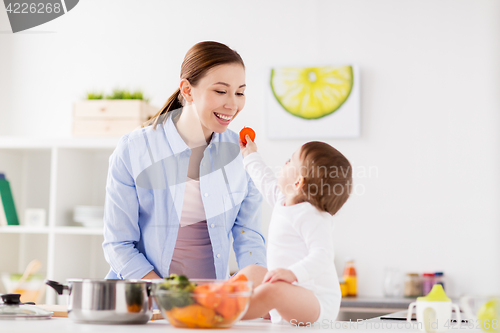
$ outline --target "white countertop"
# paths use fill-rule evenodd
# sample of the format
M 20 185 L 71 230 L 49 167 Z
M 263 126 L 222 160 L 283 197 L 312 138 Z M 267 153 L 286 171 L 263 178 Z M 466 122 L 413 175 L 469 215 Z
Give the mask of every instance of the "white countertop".
M 144 325 L 109 325 L 77 324 L 66 318 L 52 318 L 48 320 L 28 320 L 24 321 L 20 320 L 6 320 L 0 321 L 0 332 L 17 333 L 60 333 L 64 332 L 75 333 L 81 332 L 102 333 L 137 333 L 139 330 L 141 333 L 158 332 L 180 332 L 195 331 L 200 332 L 200 330 L 186 329 L 179 329 L 172 326 L 165 320 L 159 320 L 150 322 Z M 304 328 L 300 328 L 310 331 L 317 331 L 318 329 L 322 331 L 331 330 L 339 331 L 350 330 L 354 330 L 358 332 L 420 332 L 415 323 L 408 323 L 404 321 L 386 321 L 376 318 L 357 323 L 355 322 L 339 322 L 323 323 L 314 327 Z M 267 331 L 296 332 L 297 327 L 289 324 L 272 324 L 269 320 L 259 319 L 254 320 L 240 321 L 230 329 L 210 330 L 210 332 L 222 331 L 227 332 L 246 332 Z M 463 328 L 449 331 L 472 333 L 470 332 L 483 332 L 478 329 L 469 329 L 464 326 Z
M 415 301 L 417 298 L 412 298 L 396 297 L 392 298 L 386 297 L 370 297 L 356 296 L 354 297 L 349 296 L 341 298 L 341 308 L 352 308 L 357 307 L 385 309 L 383 308 L 403 309 L 407 309 L 410 303 Z

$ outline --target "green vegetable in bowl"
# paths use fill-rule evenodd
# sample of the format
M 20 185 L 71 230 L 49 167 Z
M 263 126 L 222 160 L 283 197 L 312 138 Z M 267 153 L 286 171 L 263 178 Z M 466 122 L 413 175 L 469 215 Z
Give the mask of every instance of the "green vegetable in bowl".
M 127 309 L 128 307 L 130 313 L 131 312 L 139 312 L 142 308 L 144 301 L 143 286 L 139 283 L 129 283 L 125 285 Z
M 157 296 L 157 300 L 160 302 L 162 307 L 167 311 L 171 310 L 172 308 L 179 307 L 184 307 L 192 304 L 195 302 L 191 295 L 196 286 L 196 283 L 191 283 L 187 277 L 183 275 L 172 274 L 168 277 L 164 278 L 166 281 L 162 283 L 157 287 L 160 292 Z M 161 293 L 161 290 L 166 290 L 170 293 Z

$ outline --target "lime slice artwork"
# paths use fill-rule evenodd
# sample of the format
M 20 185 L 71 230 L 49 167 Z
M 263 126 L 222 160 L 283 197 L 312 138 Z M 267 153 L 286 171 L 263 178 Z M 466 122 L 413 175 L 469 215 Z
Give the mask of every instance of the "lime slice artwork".
M 352 66 L 325 66 L 321 67 L 287 67 L 275 68 L 271 70 L 271 88 L 274 96 L 280 105 L 289 113 L 297 117 L 310 120 L 322 118 L 335 112 L 346 102 L 350 95 L 353 87 L 354 79 L 353 70 Z

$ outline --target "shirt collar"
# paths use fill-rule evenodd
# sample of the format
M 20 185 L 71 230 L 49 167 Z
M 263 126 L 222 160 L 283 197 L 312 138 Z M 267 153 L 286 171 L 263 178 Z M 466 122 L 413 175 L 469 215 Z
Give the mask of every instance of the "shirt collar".
M 165 134 L 173 152 L 173 154 L 178 154 L 186 150 L 190 149 L 179 134 L 177 129 L 173 121 L 173 117 L 178 115 L 183 109 L 179 109 L 177 110 L 171 111 L 167 113 L 168 115 L 164 128 Z M 218 148 L 218 144 L 213 144 L 220 141 L 220 133 L 213 132 L 211 140 L 209 144 L 209 148 L 215 148 L 217 153 Z

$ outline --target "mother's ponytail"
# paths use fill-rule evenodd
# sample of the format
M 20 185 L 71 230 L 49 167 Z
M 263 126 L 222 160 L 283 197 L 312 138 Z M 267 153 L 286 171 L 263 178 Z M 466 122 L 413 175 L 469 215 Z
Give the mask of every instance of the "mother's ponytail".
M 176 109 L 182 108 L 182 102 L 183 98 L 180 92 L 180 88 L 177 89 L 168 99 L 161 109 L 151 118 L 145 122 L 143 124 L 141 127 L 146 127 L 152 125 L 155 131 L 158 123 L 165 119 L 167 112 L 172 111 Z
M 206 41 L 195 44 L 187 53 L 182 64 L 180 76 L 181 80 L 186 78 L 192 86 L 196 86 L 201 78 L 206 74 L 208 70 L 216 66 L 226 64 L 237 63 L 245 67 L 243 61 L 238 53 L 227 46 L 221 43 L 210 41 Z M 152 125 L 156 131 L 157 124 L 163 122 L 166 118 L 168 112 L 178 109 L 183 107 L 183 97 L 179 88 L 170 96 L 167 101 L 157 114 L 143 124 L 142 127 Z

